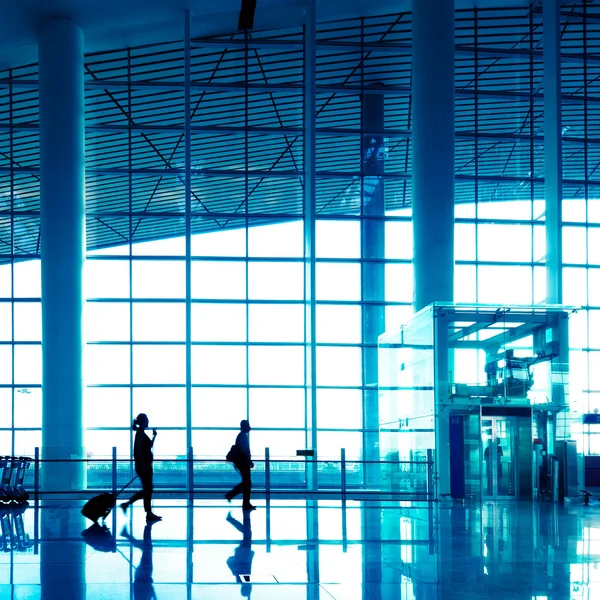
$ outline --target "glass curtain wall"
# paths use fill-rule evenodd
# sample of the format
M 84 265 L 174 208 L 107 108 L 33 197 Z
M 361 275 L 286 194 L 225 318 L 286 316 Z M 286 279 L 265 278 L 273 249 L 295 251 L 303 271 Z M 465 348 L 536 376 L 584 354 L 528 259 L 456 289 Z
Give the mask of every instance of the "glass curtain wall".
M 87 445 L 91 456 L 108 456 L 115 445 L 121 457 L 131 456 L 130 419 L 143 410 L 160 430 L 156 451 L 161 457 L 183 456 L 191 444 L 197 457 L 224 457 L 242 417 L 251 419 L 253 451 L 260 456 L 267 445 L 274 456 L 287 457 L 304 447 L 312 424 L 307 409 L 305 244 L 303 98 L 304 34 L 300 29 L 191 39 L 189 137 L 186 141 L 185 44 L 181 41 L 86 56 L 87 259 L 85 284 Z M 317 448 L 320 458 L 338 458 L 344 446 L 349 460 L 364 458 L 373 442 L 377 334 L 407 320 L 412 313 L 410 13 L 392 15 L 320 24 L 317 31 L 316 130 L 316 339 L 309 349 L 317 358 Z M 528 303 L 545 301 L 545 251 L 541 11 L 538 6 L 456 11 L 456 302 Z M 3 453 L 31 454 L 41 440 L 41 361 L 37 65 L 3 72 L 0 96 L 0 443 Z M 564 303 L 583 304 L 584 322 L 572 335 L 572 346 L 585 349 L 586 410 L 600 409 L 600 383 L 594 379 L 600 347 L 596 313 L 600 314 L 597 189 L 595 62 L 584 59 L 596 48 L 600 23 L 595 9 L 583 4 L 563 6 Z M 456 367 L 479 372 L 475 356 L 456 361 Z M 190 197 L 186 198 L 186 145 L 189 141 Z M 589 432 L 587 452 L 600 452 L 596 435 Z

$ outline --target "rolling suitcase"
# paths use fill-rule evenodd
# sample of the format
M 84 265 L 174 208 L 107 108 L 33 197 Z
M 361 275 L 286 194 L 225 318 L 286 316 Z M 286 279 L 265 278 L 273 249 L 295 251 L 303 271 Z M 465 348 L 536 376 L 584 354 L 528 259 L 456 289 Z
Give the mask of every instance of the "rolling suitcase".
M 123 487 L 116 495 L 112 493 L 106 493 L 100 494 L 90 499 L 82 508 L 81 513 L 96 524 L 101 517 L 104 520 L 110 513 L 116 502 L 116 498 L 136 479 L 137 475 Z

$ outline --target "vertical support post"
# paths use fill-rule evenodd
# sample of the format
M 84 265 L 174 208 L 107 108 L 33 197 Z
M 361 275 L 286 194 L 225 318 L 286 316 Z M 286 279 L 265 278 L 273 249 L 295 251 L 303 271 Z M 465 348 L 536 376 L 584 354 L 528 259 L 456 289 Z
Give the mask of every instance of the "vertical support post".
M 267 446 L 265 449 L 265 488 L 266 500 L 268 504 L 270 502 L 271 490 L 270 465 L 270 450 Z
M 192 369 L 191 346 L 191 233 L 192 229 L 191 216 L 191 108 L 191 37 L 190 12 L 186 9 L 185 16 L 184 48 L 185 64 L 185 89 L 184 100 L 185 117 L 184 121 L 185 133 L 185 238 L 186 255 L 185 260 L 186 284 L 186 300 L 185 304 L 186 320 L 186 351 L 185 355 L 186 365 L 186 448 L 191 449 L 193 444 L 191 432 L 192 420 Z M 190 479 L 189 471 L 193 466 L 193 462 L 188 461 L 187 465 L 188 473 L 188 492 L 193 503 L 193 471 Z
M 307 399 L 306 406 L 307 430 L 307 447 L 315 450 L 314 460 L 306 462 L 307 468 L 307 484 L 309 491 L 316 491 L 318 487 L 317 462 L 317 437 L 318 425 L 317 421 L 316 338 L 316 180 L 316 134 L 315 130 L 316 106 L 316 0 L 309 0 L 306 4 L 306 14 L 304 48 L 304 164 L 305 175 L 304 180 L 305 236 L 305 302 L 306 372 Z
M 117 448 L 113 446 L 112 449 L 112 490 L 113 494 L 116 494 L 117 488 Z
M 561 109 L 561 68 L 560 45 L 560 0 L 544 0 L 543 7 L 543 60 L 544 114 L 545 199 L 546 217 L 546 245 L 547 251 L 546 266 L 547 303 L 562 303 L 562 237 L 561 233 L 562 215 L 562 136 Z
M 40 448 L 35 446 L 34 453 L 34 487 L 35 501 L 35 505 L 36 511 L 39 507 L 40 480 Z
M 412 0 L 412 181 L 414 248 L 414 309 L 418 311 L 435 301 L 453 301 L 454 261 L 454 154 L 455 138 L 454 123 L 455 83 L 454 0 Z
M 361 161 L 363 177 L 362 184 L 361 255 L 363 261 L 361 272 L 361 294 L 363 302 L 362 310 L 363 406 L 364 421 L 363 448 L 364 467 L 363 474 L 365 487 L 379 487 L 380 473 L 378 462 L 380 458 L 379 435 L 378 346 L 378 338 L 385 330 L 385 311 L 384 307 L 385 281 L 385 225 L 384 160 L 385 140 L 382 133 L 384 129 L 384 95 L 377 93 L 369 93 L 365 90 L 362 95 L 361 110 L 363 132 L 362 136 Z
M 346 449 L 341 447 L 341 462 L 340 466 L 341 470 L 341 487 L 342 503 L 345 504 L 346 500 L 346 490 L 347 492 L 346 483 L 347 485 L 346 476 Z
M 187 477 L 188 499 L 189 504 L 193 506 L 194 500 L 194 454 L 193 447 L 190 446 L 188 449 L 187 459 L 186 463 L 187 467 Z
M 434 462 L 434 457 L 432 449 L 427 449 L 427 498 L 430 503 L 435 499 L 434 480 L 433 476 Z
M 42 408 L 42 456 L 50 460 L 41 473 L 44 491 L 83 490 L 86 477 L 83 432 L 83 335 L 82 331 L 83 297 L 82 281 L 85 250 L 85 134 L 83 35 L 81 29 L 70 20 L 54 19 L 41 25 L 39 40 L 40 221 L 41 225 L 42 336 L 43 403 Z
M 117 469 L 118 465 L 117 460 L 117 449 L 114 445 L 112 448 L 112 493 L 116 498 L 117 490 Z M 117 522 L 116 514 L 116 510 L 112 510 L 112 518 L 113 530 L 116 530 L 116 520 Z

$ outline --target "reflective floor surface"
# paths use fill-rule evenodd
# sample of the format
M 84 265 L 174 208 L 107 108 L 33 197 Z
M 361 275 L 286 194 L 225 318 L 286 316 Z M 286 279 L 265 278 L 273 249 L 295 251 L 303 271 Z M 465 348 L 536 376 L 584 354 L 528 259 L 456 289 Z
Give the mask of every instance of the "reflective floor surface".
M 0 509 L 0 599 L 184 599 L 221 600 L 245 597 L 257 600 L 431 600 L 509 599 L 545 600 L 598 600 L 600 596 L 600 503 L 586 507 L 580 503 L 560 506 L 527 502 L 510 502 L 468 506 L 403 506 L 398 502 L 353 502 L 302 500 L 257 501 L 258 510 L 245 515 L 238 505 L 216 500 L 198 501 L 190 508 L 182 501 L 157 500 L 154 508 L 165 520 L 147 527 L 141 505 L 125 515 L 118 509 L 107 518 L 106 527 L 93 526 L 80 515 L 80 503 L 43 501 L 38 511 L 31 507 L 21 511 Z

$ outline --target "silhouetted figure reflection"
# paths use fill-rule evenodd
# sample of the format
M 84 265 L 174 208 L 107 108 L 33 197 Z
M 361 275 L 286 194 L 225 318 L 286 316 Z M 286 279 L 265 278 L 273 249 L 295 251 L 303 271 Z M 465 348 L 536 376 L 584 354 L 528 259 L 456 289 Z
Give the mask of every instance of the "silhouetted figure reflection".
M 142 490 L 133 495 L 129 501 L 124 502 L 120 505 L 125 513 L 128 507 L 139 499 L 143 499 L 147 522 L 161 520 L 162 518 L 151 511 L 151 503 L 153 488 L 153 456 L 152 449 L 157 434 L 156 429 L 153 429 L 153 436 L 151 440 L 145 432 L 149 425 L 149 420 L 146 414 L 141 413 L 134 419 L 132 429 L 136 431 L 134 445 L 134 454 L 135 470 L 142 483 Z
M 243 510 L 254 510 L 255 508 L 250 502 L 250 493 L 252 485 L 251 478 L 251 470 L 254 466 L 251 457 L 248 434 L 251 429 L 248 420 L 242 420 L 240 424 L 240 433 L 237 435 L 235 445 L 235 455 L 232 461 L 241 476 L 242 481 L 226 494 L 226 498 L 230 501 L 235 497 L 241 493 L 243 494 Z
M 139 564 L 135 571 L 133 586 L 133 596 L 135 600 L 156 600 L 157 596 L 153 585 L 152 572 L 153 574 L 152 542 L 151 531 L 152 525 L 157 521 L 147 522 L 145 527 L 142 542 L 129 534 L 125 527 L 121 534 L 124 537 L 134 546 L 142 550 L 142 556 Z
M 106 525 L 102 525 L 95 523 L 81 533 L 84 540 L 89 546 L 100 552 L 116 552 L 116 540 Z
M 254 553 L 251 548 L 252 540 L 250 513 L 245 510 L 242 524 L 229 513 L 226 520 L 244 535 L 239 545 L 235 550 L 233 555 L 227 560 L 227 564 L 236 580 L 241 582 L 241 596 L 250 598 L 252 588 L 252 584 L 248 581 L 244 581 L 243 576 L 251 574 L 252 564 Z

